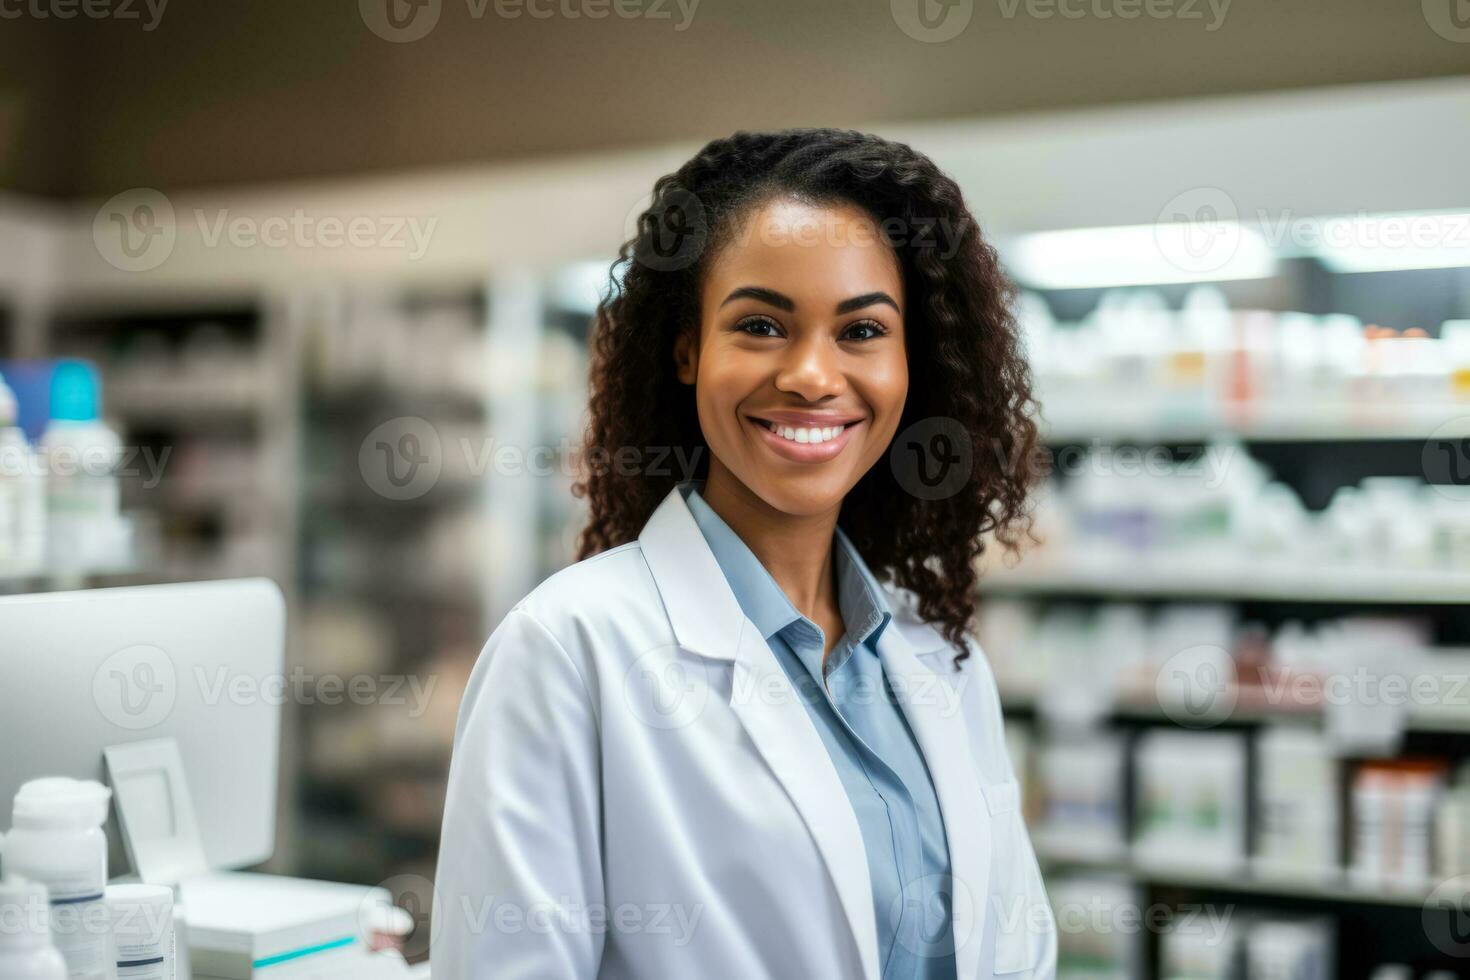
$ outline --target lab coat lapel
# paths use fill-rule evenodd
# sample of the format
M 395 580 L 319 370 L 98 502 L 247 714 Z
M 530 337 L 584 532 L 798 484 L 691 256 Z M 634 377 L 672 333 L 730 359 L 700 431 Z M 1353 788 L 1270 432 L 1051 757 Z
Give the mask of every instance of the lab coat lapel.
M 667 495 L 643 527 L 638 539 L 680 647 L 707 657 L 733 661 L 745 616 L 678 487 Z
M 666 497 L 640 534 L 640 542 L 680 647 L 708 657 L 734 661 L 730 705 L 765 762 L 785 789 L 812 835 L 832 879 L 860 956 L 865 980 L 879 980 L 878 946 L 869 872 L 860 827 L 834 765 L 797 692 L 757 628 L 745 615 L 677 487 Z
M 792 683 L 755 626 L 746 620 L 736 660 L 731 705 L 765 761 L 783 785 L 810 830 L 832 878 L 856 942 L 866 979 L 878 980 L 878 943 L 868 864 L 860 827 L 833 763 Z
M 920 650 L 896 623 L 883 632 L 877 647 L 890 683 L 923 752 L 943 816 L 953 882 L 952 922 L 958 980 L 975 980 L 978 974 L 992 858 L 990 820 L 969 746 L 969 735 L 958 695 L 925 661 L 951 652 L 937 632 L 926 626 L 912 632 L 913 637 L 925 641 Z M 935 652 L 926 649 L 934 643 L 940 644 Z

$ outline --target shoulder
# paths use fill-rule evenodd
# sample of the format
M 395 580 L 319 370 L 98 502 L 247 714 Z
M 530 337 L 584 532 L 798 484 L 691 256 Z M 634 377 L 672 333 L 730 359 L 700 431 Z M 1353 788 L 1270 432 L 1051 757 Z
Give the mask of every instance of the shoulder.
M 465 710 L 470 711 L 483 700 L 540 698 L 546 703 L 598 705 L 604 678 L 626 668 L 621 663 L 608 662 L 665 642 L 673 632 L 639 544 L 635 541 L 579 561 L 549 576 L 509 610 L 488 638 L 477 660 L 464 700 Z
M 577 562 L 552 574 L 515 605 L 512 611 L 530 618 L 569 652 L 600 640 L 634 642 L 656 642 L 669 628 L 663 603 L 639 541 L 633 541 Z
M 586 590 L 599 590 L 628 583 L 631 578 L 636 580 L 640 575 L 648 575 L 648 567 L 639 542 L 635 540 L 578 561 L 551 574 L 522 599 L 516 607 L 532 613 L 553 617 L 580 596 L 585 598 Z

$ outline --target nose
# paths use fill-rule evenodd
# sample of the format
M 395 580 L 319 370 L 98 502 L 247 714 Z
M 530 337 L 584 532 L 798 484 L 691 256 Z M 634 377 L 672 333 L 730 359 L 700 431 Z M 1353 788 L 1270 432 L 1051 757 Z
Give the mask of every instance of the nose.
M 787 347 L 774 383 L 779 390 L 795 394 L 806 401 L 814 403 L 841 394 L 846 390 L 847 382 L 840 363 L 840 353 L 829 339 L 813 331 L 816 335 L 805 337 Z

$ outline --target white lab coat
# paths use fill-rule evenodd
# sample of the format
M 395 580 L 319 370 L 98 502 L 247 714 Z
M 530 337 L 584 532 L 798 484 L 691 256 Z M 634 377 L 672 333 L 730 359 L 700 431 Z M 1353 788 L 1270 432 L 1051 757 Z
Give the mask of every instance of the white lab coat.
M 879 949 L 863 838 L 840 779 L 805 708 L 758 630 L 747 620 L 678 490 L 658 507 L 637 540 L 557 572 L 517 605 L 494 632 L 475 666 L 460 712 L 449 781 L 434 900 L 431 960 L 434 980 L 625 978 L 629 980 L 880 978 Z M 954 938 L 959 979 L 1054 976 L 1057 930 L 1021 814 L 1017 783 L 1005 749 L 996 683 L 978 646 L 956 669 L 943 638 L 891 594 L 896 616 L 879 640 L 879 653 L 928 763 L 943 814 L 952 869 Z

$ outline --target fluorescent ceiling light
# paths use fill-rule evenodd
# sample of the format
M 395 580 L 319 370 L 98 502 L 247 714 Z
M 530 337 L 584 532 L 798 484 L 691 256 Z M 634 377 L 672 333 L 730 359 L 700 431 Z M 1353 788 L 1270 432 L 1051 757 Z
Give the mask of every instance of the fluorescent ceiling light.
M 1341 273 L 1355 273 L 1463 267 L 1470 266 L 1470 213 L 1405 213 L 1370 216 L 1366 215 L 1321 219 L 1320 240 L 1309 249 L 1329 270 Z
M 1090 228 L 1034 233 L 1015 239 L 1002 253 L 1009 271 L 1025 285 L 1042 289 L 1092 288 L 1264 278 L 1274 274 L 1275 264 L 1270 247 L 1262 234 L 1235 221 L 1186 221 L 1148 225 Z

